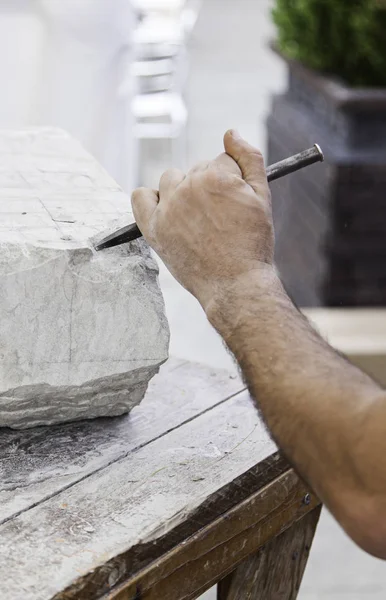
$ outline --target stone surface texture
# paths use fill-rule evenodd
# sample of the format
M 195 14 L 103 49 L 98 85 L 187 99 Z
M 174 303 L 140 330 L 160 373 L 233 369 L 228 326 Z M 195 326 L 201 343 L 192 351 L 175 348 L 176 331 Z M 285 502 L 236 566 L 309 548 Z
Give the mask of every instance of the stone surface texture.
M 169 331 L 157 278 L 158 270 L 143 240 L 97 253 L 93 246 L 95 241 L 133 219 L 128 198 L 97 162 L 73 139 L 63 131 L 55 129 L 32 129 L 18 132 L 0 131 L 0 426 L 22 428 L 100 416 L 114 416 L 128 412 L 141 401 L 149 381 L 168 356 Z

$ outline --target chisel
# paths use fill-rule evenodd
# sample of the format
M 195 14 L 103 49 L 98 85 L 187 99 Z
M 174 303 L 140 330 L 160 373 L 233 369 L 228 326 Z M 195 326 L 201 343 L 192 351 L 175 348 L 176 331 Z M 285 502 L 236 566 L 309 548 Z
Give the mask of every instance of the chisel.
M 322 162 L 324 158 L 323 152 L 317 143 L 313 147 L 300 153 L 283 160 L 268 167 L 266 171 L 268 181 L 270 182 L 285 176 L 317 162 Z M 101 240 L 95 247 L 97 251 L 130 242 L 142 236 L 142 234 L 135 222 L 120 229 Z

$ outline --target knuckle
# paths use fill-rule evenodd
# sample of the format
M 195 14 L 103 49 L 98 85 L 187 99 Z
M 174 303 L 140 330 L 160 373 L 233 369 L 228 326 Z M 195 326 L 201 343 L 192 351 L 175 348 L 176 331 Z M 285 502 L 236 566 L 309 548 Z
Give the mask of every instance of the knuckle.
M 164 179 L 169 179 L 173 177 L 178 171 L 176 168 L 169 168 L 164 172 L 162 177 L 166 178 Z
M 138 188 L 137 188 L 132 192 L 131 199 L 132 203 L 136 203 L 140 201 L 144 194 L 146 193 L 147 189 L 148 188 L 142 187 Z
M 210 164 L 209 161 L 200 161 L 191 168 L 188 174 L 189 175 L 201 174 L 207 170 Z
M 202 175 L 202 179 L 205 185 L 211 189 L 215 190 L 221 187 L 225 184 L 227 178 L 225 173 L 219 169 L 214 168 L 210 166 Z
M 198 162 L 195 168 L 196 171 L 206 171 L 210 166 L 210 162 L 206 160 L 205 160 Z
M 253 148 L 249 148 L 246 152 L 246 153 L 250 160 L 251 159 L 260 163 L 264 164 L 264 158 L 262 153 L 259 149 Z
M 173 169 L 169 169 L 165 171 L 164 172 L 161 176 L 160 181 L 160 186 L 164 183 L 168 181 L 173 178 L 174 171 Z

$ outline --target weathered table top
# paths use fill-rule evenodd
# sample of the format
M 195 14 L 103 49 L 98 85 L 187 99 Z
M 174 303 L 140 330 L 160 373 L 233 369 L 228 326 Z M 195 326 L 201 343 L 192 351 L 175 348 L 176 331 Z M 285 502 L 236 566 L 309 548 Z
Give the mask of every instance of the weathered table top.
M 275 493 L 280 504 L 280 490 L 288 494 L 295 477 L 269 437 L 241 381 L 227 373 L 180 361 L 170 360 L 151 383 L 145 400 L 127 417 L 105 419 L 24 431 L 0 430 L 0 575 L 2 600 L 31 600 L 99 598 L 200 530 L 272 482 L 282 480 Z

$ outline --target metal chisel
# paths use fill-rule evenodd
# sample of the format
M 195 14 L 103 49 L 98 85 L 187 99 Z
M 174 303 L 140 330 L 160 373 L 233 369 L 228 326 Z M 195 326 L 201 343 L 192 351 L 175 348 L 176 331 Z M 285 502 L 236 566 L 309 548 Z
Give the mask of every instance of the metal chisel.
M 319 145 L 315 144 L 313 147 L 300 153 L 283 160 L 268 167 L 266 171 L 269 183 L 286 175 L 297 171 L 305 167 L 324 160 L 324 155 Z M 142 234 L 135 222 L 120 229 L 101 240 L 95 247 L 97 251 L 130 242 L 142 236 Z

